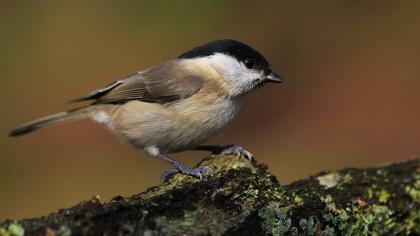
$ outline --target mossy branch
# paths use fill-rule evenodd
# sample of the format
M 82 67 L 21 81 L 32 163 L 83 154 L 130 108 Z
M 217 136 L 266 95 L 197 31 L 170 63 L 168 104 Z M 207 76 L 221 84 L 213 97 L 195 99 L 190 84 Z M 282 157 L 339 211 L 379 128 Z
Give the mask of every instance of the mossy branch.
M 213 174 L 201 182 L 189 176 L 176 175 L 161 185 L 150 188 L 144 192 L 130 197 L 116 197 L 108 202 L 101 202 L 99 198 L 94 198 L 68 209 L 64 209 L 41 218 L 15 221 L 9 220 L 0 225 L 0 235 L 79 235 L 373 235 L 416 235 L 420 234 L 420 175 L 419 160 L 413 160 L 384 167 L 361 169 L 348 169 L 320 174 L 282 187 L 275 178 L 267 172 L 265 166 L 256 162 L 252 162 L 230 155 L 216 155 L 205 159 L 199 164 L 213 167 Z

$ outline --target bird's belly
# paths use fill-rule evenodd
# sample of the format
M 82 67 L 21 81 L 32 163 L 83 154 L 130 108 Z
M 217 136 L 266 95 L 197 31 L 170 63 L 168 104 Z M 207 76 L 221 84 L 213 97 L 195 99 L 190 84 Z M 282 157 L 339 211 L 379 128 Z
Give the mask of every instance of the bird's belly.
M 175 152 L 193 148 L 203 143 L 212 137 L 218 134 L 232 122 L 237 115 L 240 109 L 241 101 L 222 98 L 217 98 L 214 100 L 206 104 L 204 107 L 202 103 L 192 103 L 180 105 L 177 110 L 177 114 L 180 129 L 179 130 L 179 139 L 167 150 L 170 152 Z
M 177 104 L 167 107 L 157 104 L 153 104 L 141 102 L 131 102 L 123 105 L 113 113 L 110 126 L 114 133 L 133 144 L 137 147 L 142 149 L 149 146 L 154 146 L 158 148 L 161 153 L 168 153 L 181 151 L 191 149 L 203 143 L 213 136 L 221 132 L 236 116 L 240 109 L 241 102 L 234 100 L 217 98 L 206 105 L 187 100 Z

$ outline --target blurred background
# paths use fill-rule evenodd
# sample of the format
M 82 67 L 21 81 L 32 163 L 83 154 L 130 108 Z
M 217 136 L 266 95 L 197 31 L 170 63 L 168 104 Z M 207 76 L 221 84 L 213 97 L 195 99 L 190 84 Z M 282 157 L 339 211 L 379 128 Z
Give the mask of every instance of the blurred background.
M 283 185 L 321 171 L 349 167 L 369 167 L 412 158 L 420 155 L 420 1 L 278 1 L 272 4 L 258 1 L 123 1 L 0 1 L 0 117 L 0 219 L 35 217 L 70 206 L 99 194 L 104 201 L 116 195 L 130 196 L 158 183 L 160 174 L 169 165 L 151 158 L 120 141 L 104 128 L 90 121 L 85 121 L 44 129 L 21 138 L 9 138 L 5 135 L 11 129 L 34 118 L 74 107 L 64 102 L 87 93 L 133 72 L 153 66 L 172 58 L 193 47 L 218 38 L 233 38 L 252 45 L 268 58 L 274 70 L 288 81 L 284 84 L 270 84 L 250 94 L 237 121 L 222 136 L 209 140 L 209 144 L 240 144 L 255 154 L 257 160 L 265 163 Z M 191 167 L 207 154 L 202 152 L 184 152 L 174 156 Z

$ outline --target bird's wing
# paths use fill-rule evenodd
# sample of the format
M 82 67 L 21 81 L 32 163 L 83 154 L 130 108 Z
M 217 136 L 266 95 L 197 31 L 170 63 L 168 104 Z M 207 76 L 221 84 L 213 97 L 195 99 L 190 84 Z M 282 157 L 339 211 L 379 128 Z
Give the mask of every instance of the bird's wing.
M 71 101 L 72 102 L 76 102 L 90 100 L 94 100 L 94 104 L 115 104 L 124 103 L 131 100 L 138 100 L 146 102 L 161 103 L 166 103 L 184 99 L 193 95 L 199 91 L 202 87 L 203 81 L 199 76 L 193 74 L 187 70 L 183 71 L 181 67 L 177 67 L 175 63 L 167 63 L 143 72 L 139 72 L 117 81 L 103 88 L 97 90 L 88 95 Z

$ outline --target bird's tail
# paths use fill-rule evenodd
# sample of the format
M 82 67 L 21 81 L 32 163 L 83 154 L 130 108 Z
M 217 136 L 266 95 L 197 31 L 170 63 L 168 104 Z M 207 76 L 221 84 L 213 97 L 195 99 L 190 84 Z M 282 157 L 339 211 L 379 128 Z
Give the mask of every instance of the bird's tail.
M 65 123 L 82 120 L 90 117 L 90 116 L 95 109 L 95 106 L 86 106 L 88 107 L 83 107 L 70 110 L 58 113 L 37 119 L 28 123 L 24 124 L 9 132 L 9 136 L 14 137 L 23 135 L 31 132 L 40 128 Z

